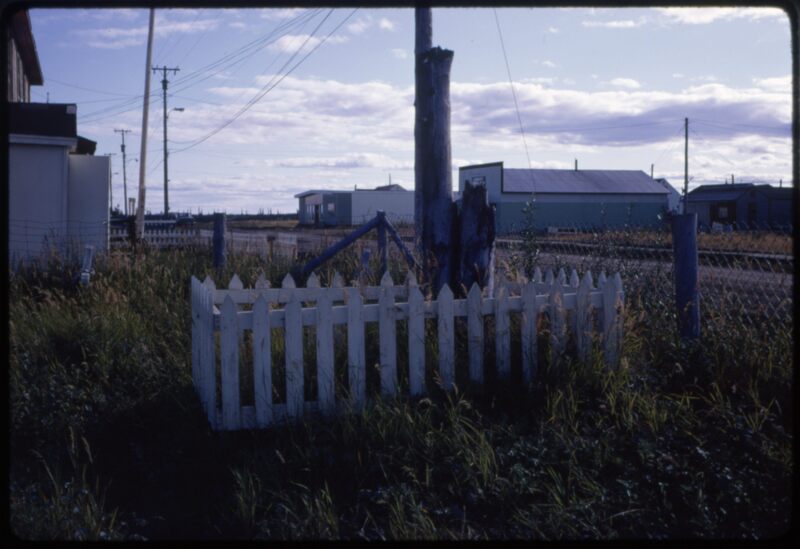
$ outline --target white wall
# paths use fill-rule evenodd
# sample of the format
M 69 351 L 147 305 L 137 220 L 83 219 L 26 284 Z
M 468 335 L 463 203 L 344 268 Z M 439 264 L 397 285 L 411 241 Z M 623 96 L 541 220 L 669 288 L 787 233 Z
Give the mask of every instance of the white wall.
M 13 267 L 19 260 L 27 261 L 47 251 L 48 245 L 60 254 L 65 251 L 63 246 L 67 231 L 67 220 L 68 142 L 61 146 L 36 143 L 38 139 L 17 138 L 11 135 L 9 141 L 9 258 Z
M 410 191 L 353 191 L 351 195 L 351 224 L 358 225 L 370 220 L 375 216 L 378 210 L 385 210 L 388 219 L 392 222 L 399 220 L 406 222 L 413 223 L 414 213 L 414 192 Z
M 69 234 L 70 244 L 78 247 L 78 252 L 82 253 L 84 245 L 94 245 L 96 252 L 106 250 L 108 246 L 109 198 L 109 184 L 111 175 L 110 156 L 69 155 L 69 185 L 68 206 Z
M 501 188 L 502 166 L 498 164 L 489 166 L 479 167 L 459 168 L 458 192 L 463 192 L 464 188 L 464 181 L 467 180 L 472 184 L 472 178 L 477 177 L 484 177 L 486 182 L 488 199 L 489 203 L 496 203 L 501 201 Z

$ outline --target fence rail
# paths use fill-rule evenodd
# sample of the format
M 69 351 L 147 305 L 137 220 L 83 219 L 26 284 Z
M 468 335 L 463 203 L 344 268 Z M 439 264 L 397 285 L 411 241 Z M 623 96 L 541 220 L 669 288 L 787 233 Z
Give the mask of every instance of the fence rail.
M 508 380 L 511 373 L 511 314 L 520 314 L 523 382 L 531 383 L 537 370 L 539 315 L 549 318 L 550 348 L 555 361 L 565 349 L 568 333 L 573 333 L 579 358 L 587 359 L 592 347 L 595 313 L 600 320 L 602 347 L 607 363 L 616 363 L 621 336 L 624 296 L 620 274 L 607 278 L 602 272 L 595 287 L 590 271 L 580 279 L 574 270 L 568 279 L 563 269 L 556 276 L 549 270 L 543 281 L 538 268 L 531 280 L 499 282 L 489 296 L 474 284 L 464 299 L 456 299 L 448 286 L 444 286 L 435 301 L 425 299 L 413 275 L 409 273 L 405 284 L 396 286 L 387 272 L 378 286 L 345 286 L 341 275 L 334 276 L 330 287 L 321 287 L 317 275 L 310 276 L 306 288 L 298 288 L 288 274 L 279 288 L 272 288 L 262 275 L 253 288 L 245 288 L 235 274 L 227 289 L 217 289 L 209 276 L 201 283 L 196 277 L 191 278 L 192 339 L 192 377 L 211 426 L 217 430 L 264 428 L 315 412 L 324 416 L 362 408 L 367 401 L 365 338 L 365 323 L 378 323 L 380 392 L 383 397 L 398 394 L 398 346 L 396 321 L 407 321 L 408 345 L 409 393 L 414 396 L 425 394 L 425 319 L 436 319 L 438 347 L 438 375 L 444 390 L 452 390 L 456 375 L 454 319 L 467 319 L 468 373 L 471 383 L 484 385 L 484 318 L 494 317 L 495 368 L 499 379 Z M 316 327 L 316 378 L 318 398 L 312 402 L 304 399 L 303 326 Z M 334 371 L 335 345 L 342 345 L 342 339 L 333 337 L 335 325 L 346 325 L 347 369 L 347 397 L 337 400 Z M 245 332 L 251 332 L 253 406 L 241 405 L 242 348 Z M 285 362 L 285 402 L 274 401 L 273 369 L 278 367 L 273 357 L 273 333 L 282 334 Z

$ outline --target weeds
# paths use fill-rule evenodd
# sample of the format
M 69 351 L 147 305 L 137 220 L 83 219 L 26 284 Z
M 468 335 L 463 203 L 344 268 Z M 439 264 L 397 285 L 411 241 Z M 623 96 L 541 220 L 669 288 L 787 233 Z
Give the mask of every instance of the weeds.
M 627 270 L 625 331 L 619 369 L 606 369 L 597 343 L 590 359 L 582 364 L 566 356 L 557 366 L 548 361 L 544 339 L 536 380 L 531 388 L 501 387 L 491 369 L 494 345 L 487 341 L 487 390 L 484 397 L 467 389 L 445 397 L 437 390 L 421 399 L 378 399 L 359 414 L 348 414 L 326 423 L 313 420 L 265 431 L 220 434 L 210 431 L 190 382 L 189 276 L 212 274 L 210 253 L 199 251 L 144 252 L 134 257 L 118 254 L 98 259 L 91 285 L 81 289 L 59 262 L 10 274 L 9 333 L 11 526 L 16 535 L 28 539 L 129 539 L 133 538 L 406 539 L 761 538 L 782 535 L 790 524 L 792 465 L 792 323 L 755 327 L 709 310 L 704 317 L 702 341 L 687 345 L 676 336 L 674 315 L 664 294 L 646 290 L 664 283 L 664 275 Z M 228 266 L 212 278 L 226 282 L 235 271 L 250 286 L 262 271 L 275 287 L 296 264 L 283 258 L 267 264 L 252 256 L 231 254 Z M 361 265 L 356 253 L 337 258 L 320 273 L 325 285 L 337 269 L 350 281 Z M 426 363 L 436 364 L 435 329 L 427 337 Z M 391 276 L 403 281 L 403 266 L 394 262 Z M 370 365 L 376 361 L 377 347 L 366 349 Z M 519 330 L 512 328 L 512 345 L 519 345 Z M 398 355 L 401 373 L 408 358 Z M 276 387 L 284 379 L 276 368 Z M 425 373 L 432 382 L 435 368 Z

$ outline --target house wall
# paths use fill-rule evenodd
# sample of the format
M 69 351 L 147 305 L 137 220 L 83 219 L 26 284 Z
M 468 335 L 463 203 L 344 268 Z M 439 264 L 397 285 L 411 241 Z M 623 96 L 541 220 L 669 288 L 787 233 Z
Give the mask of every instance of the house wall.
M 413 221 L 414 215 L 414 199 L 415 193 L 411 191 L 355 191 L 350 193 L 351 201 L 351 225 L 360 225 L 375 217 L 378 210 L 384 210 L 390 221 Z
M 68 238 L 73 251 L 81 255 L 84 245 L 93 245 L 96 251 L 108 250 L 109 194 L 109 184 L 111 176 L 110 156 L 69 155 Z
M 67 233 L 67 218 L 68 144 L 61 146 L 26 143 L 15 143 L 15 138 L 11 136 L 9 150 L 9 260 L 13 266 L 19 261 L 28 261 L 50 251 L 62 254 L 66 251 L 64 245 Z
M 769 198 L 767 202 L 767 219 L 769 224 L 775 226 L 789 226 L 793 224 L 793 216 L 792 199 L 774 198 Z
M 639 227 L 659 227 L 663 222 L 663 215 L 667 208 L 667 195 L 581 195 L 539 194 L 533 204 L 532 222 L 534 230 L 544 230 L 549 227 L 570 228 L 621 228 L 627 225 Z M 495 204 L 496 212 L 496 230 L 498 234 L 518 233 L 526 226 L 528 219 L 523 211 L 527 202 L 531 198 L 522 195 L 520 199 L 512 201 L 505 201 Z
M 21 56 L 15 40 L 8 33 L 7 52 L 8 52 L 7 65 L 7 97 L 9 102 L 30 102 L 30 87 L 27 75 L 24 70 Z
M 489 164 L 473 167 L 459 168 L 458 187 L 459 193 L 463 193 L 465 180 L 469 180 L 472 184 L 472 178 L 477 178 L 484 177 L 486 185 L 488 200 L 491 203 L 497 203 L 507 198 L 501 193 L 502 171 L 502 163 L 496 163 L 494 164 Z

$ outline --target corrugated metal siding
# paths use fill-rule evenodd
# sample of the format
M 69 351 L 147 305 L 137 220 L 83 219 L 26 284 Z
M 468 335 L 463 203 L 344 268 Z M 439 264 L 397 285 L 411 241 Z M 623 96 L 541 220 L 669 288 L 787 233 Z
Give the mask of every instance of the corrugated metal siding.
M 532 217 L 535 230 L 544 230 L 548 227 L 573 228 L 621 228 L 627 225 L 638 227 L 660 227 L 663 221 L 659 217 L 667 208 L 666 196 L 664 202 L 639 203 L 632 201 L 621 203 L 578 202 L 562 203 L 545 203 L 535 204 Z M 518 233 L 525 227 L 526 219 L 523 213 L 524 203 L 501 202 L 496 204 L 496 229 L 498 234 Z
M 503 176 L 503 192 L 520 193 L 584 193 L 588 194 L 607 193 L 667 194 L 667 190 L 659 183 L 648 176 L 645 172 L 638 170 L 592 170 L 504 169 Z

